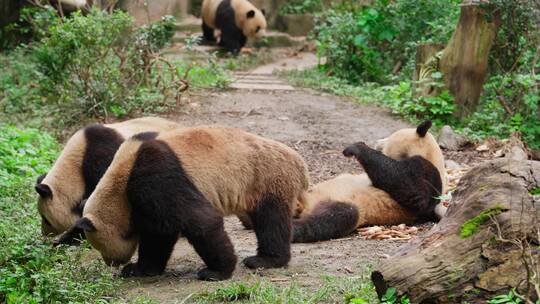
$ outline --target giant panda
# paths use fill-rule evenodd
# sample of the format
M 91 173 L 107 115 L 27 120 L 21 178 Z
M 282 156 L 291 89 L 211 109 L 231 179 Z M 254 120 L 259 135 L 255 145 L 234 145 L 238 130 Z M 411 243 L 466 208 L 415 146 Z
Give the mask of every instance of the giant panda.
M 78 131 L 69 139 L 60 155 L 49 172 L 37 178 L 35 189 L 39 195 L 38 202 L 38 209 L 42 219 L 42 234 L 47 235 L 57 235 L 69 229 L 82 215 L 82 202 L 88 198 L 111 162 L 116 151 L 123 141 L 134 134 L 146 131 L 165 131 L 180 127 L 179 124 L 164 119 L 153 117 L 144 117 L 111 124 L 92 124 Z M 76 235 L 63 235 L 61 242 L 69 243 L 83 232 Z
M 359 227 L 371 225 L 388 225 L 438 219 L 445 212 L 444 208 L 436 199 L 446 187 L 446 175 L 443 155 L 435 139 L 428 131 L 432 122 L 426 121 L 416 128 L 404 129 L 395 132 L 383 142 L 382 153 L 370 148 L 363 143 L 357 143 L 346 148 L 343 152 L 346 157 L 355 157 L 361 164 L 367 173 L 357 175 L 343 174 L 313 186 L 305 195 L 306 207 L 300 218 L 294 221 L 294 233 L 293 242 L 313 242 L 346 236 Z
M 160 275 L 164 270 L 179 235 L 186 237 L 207 266 L 197 273 L 200 280 L 223 280 L 231 276 L 236 264 L 236 258 L 232 244 L 224 230 L 223 216 L 231 214 L 248 214 L 258 239 L 257 255 L 244 259 L 244 264 L 250 268 L 264 268 L 281 267 L 287 265 L 290 259 L 292 208 L 296 200 L 302 200 L 309 183 L 308 174 L 305 162 L 294 150 L 280 143 L 251 134 L 239 129 L 216 126 L 202 126 L 161 133 L 144 133 L 136 135 L 122 144 L 109 167 L 85 205 L 83 216 L 75 225 L 74 229 L 83 229 L 91 245 L 100 252 L 105 262 L 110 265 L 117 265 L 129 262 L 138 244 L 138 262 L 125 265 L 121 272 L 122 277 Z
M 258 38 L 264 35 L 267 25 L 264 12 L 259 10 L 247 0 L 204 0 L 201 7 L 202 25 L 203 35 L 206 41 L 215 41 L 214 30 L 220 30 L 220 40 L 219 44 L 229 52 L 236 54 L 245 46 L 248 38 Z

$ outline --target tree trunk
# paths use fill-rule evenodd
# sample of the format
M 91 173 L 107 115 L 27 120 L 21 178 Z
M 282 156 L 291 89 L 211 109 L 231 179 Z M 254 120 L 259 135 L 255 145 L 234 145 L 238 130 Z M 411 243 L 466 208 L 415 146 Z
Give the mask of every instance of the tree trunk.
M 507 159 L 499 159 L 486 162 L 473 169 L 462 178 L 446 216 L 426 234 L 399 248 L 396 254 L 381 263 L 372 274 L 372 280 L 380 297 L 388 288 L 395 287 L 399 295 L 407 294 L 412 303 L 460 303 L 466 301 L 473 303 L 480 303 L 496 294 L 507 292 L 510 287 L 517 287 L 523 296 L 528 293 L 534 299 L 534 288 L 540 287 L 540 254 L 537 249 L 540 227 L 540 196 L 533 196 L 531 189 L 540 189 L 540 162 L 532 161 L 518 161 Z M 534 285 L 527 285 L 527 277 L 532 278 L 531 272 L 537 274 Z M 482 216 L 478 215 L 483 212 L 489 216 L 482 221 Z M 523 263 L 525 256 L 529 264 Z M 506 240 L 521 240 L 515 242 Z
M 457 107 L 455 115 L 461 118 L 473 112 L 477 106 L 487 72 L 488 58 L 489 52 L 496 36 L 500 23 L 500 16 L 499 12 L 481 5 L 476 2 L 470 3 L 463 3 L 461 9 L 461 14 L 455 31 L 443 53 L 440 63 L 441 72 L 444 74 L 445 82 L 450 92 L 454 96 Z
M 422 44 L 417 47 L 415 71 L 413 77 L 412 93 L 413 97 L 428 96 L 433 96 L 437 95 L 441 92 L 438 87 L 431 85 L 432 80 L 431 74 L 439 70 L 439 60 L 437 57 L 437 53 L 444 49 L 444 45 L 440 44 Z

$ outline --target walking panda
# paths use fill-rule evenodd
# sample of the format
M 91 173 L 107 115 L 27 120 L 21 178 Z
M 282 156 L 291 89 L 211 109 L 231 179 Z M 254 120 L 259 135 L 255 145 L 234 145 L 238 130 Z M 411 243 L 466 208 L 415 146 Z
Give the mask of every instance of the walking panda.
M 236 258 L 232 244 L 223 228 L 223 216 L 231 214 L 248 214 L 258 240 L 257 255 L 245 259 L 244 264 L 250 268 L 262 268 L 281 267 L 287 265 L 290 259 L 292 208 L 297 200 L 302 200 L 309 183 L 306 166 L 302 158 L 292 149 L 280 143 L 233 128 L 215 126 L 190 128 L 160 133 L 145 133 L 137 135 L 122 144 L 107 171 L 86 203 L 82 217 L 75 225 L 75 229 L 83 229 L 92 246 L 99 251 L 107 264 L 117 265 L 129 262 L 138 244 L 138 261 L 125 266 L 121 272 L 123 276 L 148 276 L 162 274 L 179 235 L 187 238 L 207 266 L 197 273 L 200 280 L 223 280 L 231 276 L 236 264 Z
M 258 38 L 263 36 L 267 27 L 267 23 L 264 15 L 264 11 L 259 10 L 247 0 L 204 0 L 201 7 L 201 15 L 203 20 L 202 27 L 204 38 L 208 41 L 215 41 L 214 30 L 220 30 L 220 40 L 219 44 L 229 52 L 236 54 L 245 46 L 248 38 Z

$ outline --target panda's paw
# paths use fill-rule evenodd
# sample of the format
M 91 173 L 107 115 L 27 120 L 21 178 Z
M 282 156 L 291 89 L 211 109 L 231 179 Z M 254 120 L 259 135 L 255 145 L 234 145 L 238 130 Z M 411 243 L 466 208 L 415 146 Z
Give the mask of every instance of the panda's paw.
M 164 271 L 164 269 L 157 267 L 141 267 L 139 263 L 129 263 L 123 268 L 120 274 L 120 276 L 125 278 L 128 277 L 143 277 L 156 276 L 161 275 Z
M 120 274 L 120 276 L 125 278 L 128 277 L 135 277 L 152 276 L 156 276 L 162 274 L 163 270 L 141 268 L 139 264 L 137 263 L 128 263 L 128 264 L 124 266 Z
M 137 263 L 129 263 L 123 267 L 120 273 L 120 276 L 125 278 L 129 277 L 133 277 L 140 276 L 142 275 Z
M 208 281 L 219 281 L 228 279 L 231 277 L 232 273 L 226 273 L 212 270 L 208 268 L 204 268 L 199 271 L 197 275 L 199 280 Z
M 363 142 L 358 142 L 354 144 L 349 146 L 343 151 L 343 155 L 347 157 L 359 156 L 365 148 L 370 148 Z
M 283 257 L 277 257 L 257 256 L 253 256 L 244 259 L 243 262 L 245 266 L 252 269 L 265 268 L 277 268 L 287 266 L 288 262 L 291 259 L 285 256 Z

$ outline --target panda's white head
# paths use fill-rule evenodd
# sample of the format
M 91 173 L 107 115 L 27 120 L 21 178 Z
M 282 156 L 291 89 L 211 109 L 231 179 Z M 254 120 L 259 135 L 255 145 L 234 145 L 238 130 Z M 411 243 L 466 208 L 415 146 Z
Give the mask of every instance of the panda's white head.
M 74 226 L 79 229 L 83 230 L 87 239 L 94 248 L 100 252 L 105 263 L 110 266 L 118 266 L 129 262 L 136 250 L 138 243 L 138 238 L 134 235 L 129 233 L 129 231 L 124 231 L 119 227 L 110 223 L 105 223 L 98 218 L 91 215 L 85 214 L 86 215 L 78 220 L 77 221 Z
M 265 35 L 267 26 L 267 22 L 264 14 L 264 10 L 259 10 L 252 5 L 247 11 L 243 17 L 243 22 L 241 22 L 242 26 L 242 30 L 244 35 L 249 38 L 259 38 Z
M 77 179 L 73 179 L 66 192 L 62 186 L 57 185 L 63 181 L 54 178 L 54 171 L 52 174 L 39 176 L 35 186 L 35 190 L 38 194 L 38 210 L 42 220 L 41 229 L 43 235 L 55 236 L 69 229 L 80 216 L 79 210 L 77 210 L 78 203 L 81 201 L 84 189 L 84 185 L 78 185 Z
M 440 173 L 443 184 L 443 190 L 446 189 L 446 173 L 444 163 L 444 157 L 440 148 L 432 133 L 427 132 L 432 125 L 431 121 L 425 121 L 416 127 L 418 128 L 408 128 L 399 130 L 390 135 L 389 137 L 380 141 L 379 146 L 384 154 L 390 158 L 398 160 L 414 156 L 420 156 L 431 162 L 436 167 Z

